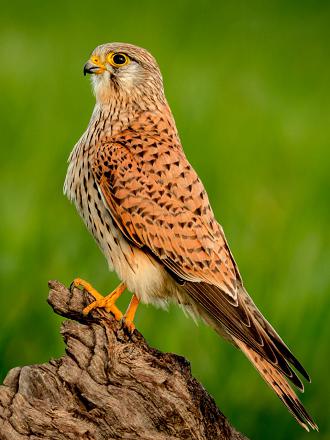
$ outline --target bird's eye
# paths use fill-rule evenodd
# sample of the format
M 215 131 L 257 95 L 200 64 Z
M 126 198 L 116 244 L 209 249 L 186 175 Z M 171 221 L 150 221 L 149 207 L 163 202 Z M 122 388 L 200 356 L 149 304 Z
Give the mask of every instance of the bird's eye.
M 108 60 L 111 65 L 115 67 L 121 67 L 128 64 L 130 61 L 130 59 L 126 54 L 122 53 L 110 53 L 108 56 Z

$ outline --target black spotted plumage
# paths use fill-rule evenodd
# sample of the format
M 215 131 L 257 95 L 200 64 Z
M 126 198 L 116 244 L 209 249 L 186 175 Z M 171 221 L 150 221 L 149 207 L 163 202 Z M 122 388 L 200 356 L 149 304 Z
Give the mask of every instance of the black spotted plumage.
M 222 229 L 214 217 L 205 188 L 184 154 L 174 120 L 164 95 L 161 74 L 155 59 L 145 50 L 129 44 L 113 43 L 100 46 L 94 50 L 88 63 L 97 102 L 88 128 L 72 152 L 64 190 L 74 203 L 106 257 L 110 266 L 141 301 L 164 305 L 169 299 L 183 305 L 194 314 L 200 316 L 218 332 L 242 350 L 302 426 L 318 429 L 284 378 L 290 379 L 301 391 L 304 387 L 293 367 L 309 381 L 309 375 L 255 305 L 247 293 Z M 111 66 L 111 60 L 116 52 L 126 53 L 130 61 L 121 68 Z M 207 146 L 202 144 L 201 149 L 206 152 Z

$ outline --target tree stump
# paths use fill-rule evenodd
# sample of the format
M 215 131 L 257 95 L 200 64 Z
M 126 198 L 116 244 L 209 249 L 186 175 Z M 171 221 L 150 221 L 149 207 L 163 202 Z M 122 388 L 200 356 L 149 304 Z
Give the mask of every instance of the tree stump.
M 136 330 L 132 335 L 118 322 L 103 310 L 94 310 L 86 318 L 82 313 L 83 308 L 92 301 L 89 294 L 76 288 L 68 289 L 57 281 L 51 281 L 48 302 L 56 313 L 68 319 L 62 325 L 61 332 L 66 345 L 66 355 L 44 364 L 12 368 L 0 388 L 0 440 L 48 439 L 57 440 L 71 439 L 78 440 L 133 439 L 156 440 L 192 439 L 201 440 L 229 439 L 242 440 L 246 438 L 235 430 L 216 406 L 213 399 L 191 375 L 189 362 L 179 355 L 161 352 L 148 346 L 142 335 Z

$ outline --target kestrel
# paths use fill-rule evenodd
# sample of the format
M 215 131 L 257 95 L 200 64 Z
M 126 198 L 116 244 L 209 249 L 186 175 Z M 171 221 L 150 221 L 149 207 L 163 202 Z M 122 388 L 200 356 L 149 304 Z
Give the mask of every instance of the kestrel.
M 134 330 L 133 320 L 139 302 L 165 306 L 170 301 L 176 302 L 194 316 L 199 317 L 243 352 L 305 430 L 318 428 L 288 383 L 286 377 L 302 392 L 304 387 L 293 367 L 310 382 L 309 375 L 277 333 L 260 312 L 244 288 L 242 279 L 221 227 L 215 218 L 203 184 L 185 156 L 171 111 L 164 94 L 161 72 L 153 56 L 144 49 L 125 43 L 111 43 L 98 46 L 92 53 L 84 68 L 84 74 L 90 74 L 96 103 L 88 128 L 75 146 L 69 158 L 69 165 L 63 191 L 74 204 L 107 259 L 110 270 L 115 270 L 122 283 L 113 292 L 104 298 L 87 282 L 78 278 L 74 280 L 75 285 L 85 287 L 96 299 L 85 309 L 85 313 L 96 307 L 103 307 L 114 315 L 117 320 L 122 319 L 130 331 Z M 115 302 L 127 287 L 134 294 L 125 315 L 116 307 Z

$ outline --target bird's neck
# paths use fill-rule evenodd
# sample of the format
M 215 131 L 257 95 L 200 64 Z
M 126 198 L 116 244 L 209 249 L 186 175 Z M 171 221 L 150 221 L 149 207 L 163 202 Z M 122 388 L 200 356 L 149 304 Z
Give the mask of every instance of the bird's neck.
M 139 101 L 138 103 L 134 100 L 122 102 L 118 102 L 118 100 L 113 100 L 106 104 L 97 103 L 94 110 L 89 126 L 89 130 L 93 127 L 93 131 L 98 132 L 103 139 L 110 139 L 115 137 L 130 127 L 147 119 L 149 115 L 153 115 L 152 119 L 159 117 L 166 118 L 173 132 L 177 133 L 175 123 L 171 112 L 165 98 L 163 101 L 157 100 Z

